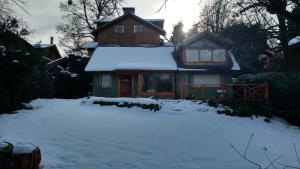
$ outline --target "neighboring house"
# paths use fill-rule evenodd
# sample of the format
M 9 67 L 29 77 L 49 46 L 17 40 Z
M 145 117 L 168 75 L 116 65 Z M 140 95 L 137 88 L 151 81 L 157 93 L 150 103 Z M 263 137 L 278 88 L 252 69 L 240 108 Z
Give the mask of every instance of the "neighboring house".
M 6 49 L 7 50 L 11 51 L 18 50 L 32 50 L 35 48 L 32 45 L 25 40 L 19 36 L 7 30 L 5 32 L 1 32 L 0 30 L 0 46 L 4 46 Z
M 161 98 L 170 98 L 187 97 L 192 94 L 193 97 L 203 97 L 203 91 L 206 98 L 215 98 L 218 91 L 227 92 L 231 92 L 231 88 L 224 88 L 225 83 L 232 84 L 231 73 L 232 70 L 239 70 L 239 66 L 230 52 L 231 42 L 220 38 L 212 34 L 207 32 L 199 34 L 185 40 L 175 49 L 169 44 L 163 43 L 161 37 L 166 35 L 163 29 L 163 20 L 158 19 L 152 20 L 145 20 L 139 17 L 134 14 L 134 8 L 124 8 L 124 15 L 114 20 L 99 24 L 94 33 L 98 41 L 98 46 L 92 56 L 85 70 L 93 74 L 93 95 L 105 97 L 148 97 L 153 96 Z M 197 91 L 201 90 L 201 94 Z
M 52 40 L 50 44 L 35 44 L 34 47 L 38 50 L 36 51 L 40 51 L 43 56 L 47 58 L 53 60 L 51 61 L 57 60 L 62 58 L 62 57 L 56 45 L 52 43 Z
M 90 57 L 91 55 L 92 57 L 92 55 L 97 47 L 98 47 L 98 42 L 87 42 L 82 46 L 83 47 L 81 48 L 86 50 L 86 55 Z

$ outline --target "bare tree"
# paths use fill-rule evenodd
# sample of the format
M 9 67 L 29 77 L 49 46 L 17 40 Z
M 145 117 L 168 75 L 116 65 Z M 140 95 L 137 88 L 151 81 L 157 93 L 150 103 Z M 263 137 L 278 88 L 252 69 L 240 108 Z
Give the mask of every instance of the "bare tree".
M 267 169 L 271 167 L 275 169 L 277 169 L 279 166 L 283 168 L 281 169 L 290 169 L 288 168 L 295 169 L 300 169 L 300 167 L 297 166 L 287 165 L 288 164 L 283 164 L 280 162 L 278 161 L 284 156 L 282 155 L 281 155 L 274 159 L 269 155 L 268 150 L 266 147 L 263 147 L 262 150 L 269 164 L 264 167 L 263 166 L 263 165 L 250 159 L 247 155 L 248 151 L 253 139 L 254 135 L 252 132 L 244 151 L 241 151 L 236 148 L 233 144 L 230 144 L 231 148 L 243 159 L 254 166 L 259 169 Z M 294 144 L 294 151 L 298 162 L 300 166 L 300 159 L 295 143 Z
M 57 26 L 57 31 L 63 34 L 63 36 L 59 42 L 66 48 L 67 52 L 78 51 L 83 42 L 87 39 L 95 39 L 91 32 L 96 29 L 95 21 L 100 20 L 110 19 L 118 14 L 122 0 L 79 0 L 71 2 L 71 6 L 68 2 L 60 2 L 60 9 L 62 13 L 64 22 Z M 67 40 L 71 41 L 71 43 L 67 43 Z
M 290 20 L 295 22 L 296 23 L 300 24 L 300 16 L 295 14 L 291 12 L 292 10 L 293 9 L 300 6 L 300 1 L 298 0 L 239 0 L 237 4 L 239 8 L 239 12 L 240 14 L 244 14 L 246 12 L 251 12 L 253 16 L 257 16 L 257 13 L 266 13 L 270 15 L 274 15 L 275 19 L 278 24 L 272 25 L 269 27 L 276 31 L 272 32 L 274 37 L 280 40 L 281 47 L 284 54 L 287 54 L 288 44 L 288 32 L 287 21 Z M 260 15 L 262 18 L 267 15 L 265 14 L 264 16 Z
M 194 25 L 195 28 L 196 26 L 198 30 L 204 31 L 204 30 L 212 32 L 217 33 L 222 30 L 227 26 L 231 24 L 235 19 L 233 16 L 234 12 L 233 8 L 233 4 L 231 0 L 213 0 L 206 4 L 200 14 L 200 18 L 199 22 Z
M 15 12 L 12 8 L 12 4 L 16 5 L 22 9 L 22 10 L 28 14 L 29 14 L 27 10 L 26 12 L 25 5 L 26 7 L 26 2 L 22 0 L 14 0 L 10 1 L 6 0 L 0 0 L 0 28 L 4 31 L 8 30 L 24 38 L 32 32 L 28 26 L 28 24 L 21 18 L 17 16 Z

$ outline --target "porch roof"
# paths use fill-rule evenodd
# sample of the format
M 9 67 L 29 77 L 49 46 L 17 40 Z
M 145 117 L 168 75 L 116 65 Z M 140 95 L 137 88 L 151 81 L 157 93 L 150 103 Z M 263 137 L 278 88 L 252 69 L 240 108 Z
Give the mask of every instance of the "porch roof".
M 88 64 L 85 69 L 85 71 L 90 72 L 104 71 L 127 70 L 160 70 L 177 71 L 177 65 L 174 59 L 172 54 L 173 50 L 173 47 L 153 47 L 149 48 L 145 47 L 98 47 L 93 54 Z

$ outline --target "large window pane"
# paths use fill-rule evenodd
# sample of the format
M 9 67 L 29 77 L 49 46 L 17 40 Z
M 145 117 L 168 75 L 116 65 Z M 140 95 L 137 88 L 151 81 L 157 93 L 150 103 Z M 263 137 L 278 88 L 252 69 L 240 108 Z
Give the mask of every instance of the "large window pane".
M 142 91 L 145 92 L 150 93 L 167 92 L 173 92 L 173 75 L 171 74 L 166 74 L 162 73 L 160 74 L 152 73 L 150 74 L 143 74 L 143 82 Z
M 200 50 L 200 61 L 205 62 L 211 62 L 212 60 L 211 50 Z
M 226 60 L 226 53 L 225 49 L 217 49 L 213 50 L 213 61 L 216 62 L 225 62 Z
M 186 49 L 186 62 L 199 62 L 199 50 L 193 49 Z
M 104 88 L 110 88 L 111 84 L 111 76 L 109 75 L 102 75 L 101 78 L 101 87 Z
M 196 85 L 205 85 L 209 87 L 212 86 L 210 87 L 214 86 L 212 87 L 217 87 L 221 86 L 221 80 L 220 75 L 193 75 L 193 84 Z

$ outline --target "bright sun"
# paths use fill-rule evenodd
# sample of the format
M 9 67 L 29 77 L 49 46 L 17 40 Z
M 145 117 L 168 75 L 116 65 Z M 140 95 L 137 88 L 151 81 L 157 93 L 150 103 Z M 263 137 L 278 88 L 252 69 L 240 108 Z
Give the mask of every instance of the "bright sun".
M 166 8 L 162 10 L 160 16 L 164 18 L 165 20 L 165 28 L 167 31 L 169 36 L 171 35 L 173 28 L 174 25 L 180 21 L 184 24 L 184 32 L 188 32 L 191 27 L 195 23 L 199 20 L 200 9 L 200 5 L 199 0 L 169 0 Z

